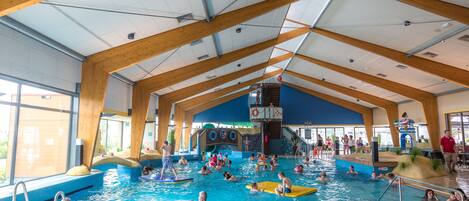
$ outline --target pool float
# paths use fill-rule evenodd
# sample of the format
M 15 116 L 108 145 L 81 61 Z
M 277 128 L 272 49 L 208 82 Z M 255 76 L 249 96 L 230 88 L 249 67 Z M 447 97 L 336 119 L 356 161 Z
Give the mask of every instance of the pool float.
M 292 187 L 292 191 L 291 193 L 287 193 L 283 196 L 290 197 L 298 197 L 303 196 L 317 192 L 317 189 L 315 188 L 301 186 L 297 186 L 293 185 Z M 266 181 L 264 182 L 258 182 L 257 184 L 259 189 L 260 189 L 264 192 L 269 193 L 276 194 L 275 188 L 276 189 L 280 183 L 276 182 Z M 251 185 L 250 184 L 246 186 L 246 188 L 251 189 Z
M 155 174 L 151 174 L 153 175 L 145 175 L 140 177 L 142 180 L 149 181 L 157 182 L 162 183 L 166 183 L 173 184 L 187 182 L 193 181 L 193 178 L 177 178 L 177 179 L 173 176 L 163 176 L 163 178 L 160 178 L 160 176 Z

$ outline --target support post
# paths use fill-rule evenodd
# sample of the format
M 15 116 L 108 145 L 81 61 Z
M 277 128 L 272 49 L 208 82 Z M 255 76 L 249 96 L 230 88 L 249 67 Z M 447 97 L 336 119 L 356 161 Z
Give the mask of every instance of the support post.
M 138 161 L 140 157 L 144 133 L 146 119 L 149 107 L 149 103 L 150 95 L 144 88 L 138 85 L 133 86 L 132 110 L 131 119 L 132 117 L 131 126 L 131 145 L 130 158 L 134 160 Z
M 174 120 L 175 124 L 175 151 L 179 151 L 181 147 L 182 143 L 181 144 L 182 137 L 182 133 L 184 116 L 185 112 L 183 108 L 182 108 L 177 104 L 175 104 Z
M 171 113 L 172 103 L 167 100 L 161 96 L 159 96 L 158 99 L 158 138 L 156 148 L 158 151 L 163 144 L 163 142 L 167 140 L 168 130 L 170 118 Z

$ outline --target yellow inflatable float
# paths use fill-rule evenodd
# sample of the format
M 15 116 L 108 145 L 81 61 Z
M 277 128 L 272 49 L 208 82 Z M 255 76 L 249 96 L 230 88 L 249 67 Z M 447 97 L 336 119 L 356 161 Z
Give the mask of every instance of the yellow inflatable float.
M 292 192 L 290 193 L 286 193 L 285 196 L 288 197 L 298 197 L 303 196 L 317 192 L 317 189 L 315 188 L 301 186 L 297 186 L 293 185 L 292 188 Z M 275 190 L 280 183 L 268 181 L 264 181 L 266 182 L 261 182 L 257 183 L 259 189 L 264 192 L 269 193 L 275 194 L 276 192 Z M 250 189 L 252 188 L 251 185 L 247 185 L 246 188 Z

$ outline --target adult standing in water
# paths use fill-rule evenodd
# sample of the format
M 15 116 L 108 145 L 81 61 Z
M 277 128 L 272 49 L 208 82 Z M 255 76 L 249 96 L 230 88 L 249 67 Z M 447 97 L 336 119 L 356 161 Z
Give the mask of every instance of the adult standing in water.
M 166 169 L 171 169 L 177 180 L 177 175 L 176 170 L 173 165 L 171 155 L 172 146 L 170 145 L 169 145 L 168 141 L 164 141 L 164 143 L 162 147 L 161 148 L 163 154 L 162 157 L 162 168 L 160 178 L 163 179 L 163 176 Z

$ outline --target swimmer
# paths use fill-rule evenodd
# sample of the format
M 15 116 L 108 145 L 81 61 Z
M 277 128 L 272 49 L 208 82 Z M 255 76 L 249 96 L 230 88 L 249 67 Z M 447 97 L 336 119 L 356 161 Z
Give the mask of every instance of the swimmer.
M 252 153 L 249 159 L 251 161 L 255 161 L 255 155 L 256 154 Z
M 384 175 L 380 173 L 378 176 L 374 170 L 371 175 L 371 179 L 374 180 L 382 179 Z
M 321 171 L 320 175 L 317 179 L 318 181 L 322 183 L 326 183 L 330 181 L 330 180 L 327 176 L 325 171 Z
M 208 166 L 203 166 L 199 172 L 199 174 L 203 175 L 207 175 L 211 173 L 213 173 L 206 167 Z
M 207 193 L 205 191 L 201 191 L 200 193 L 199 191 L 198 201 L 207 201 Z
M 390 172 L 392 173 L 388 173 L 387 175 L 388 181 L 391 185 L 391 182 L 393 186 L 395 186 L 399 184 L 399 181 L 398 180 L 394 180 L 395 176 L 394 173 Z M 402 182 L 401 183 L 402 185 Z
M 233 182 L 238 181 L 238 178 L 234 176 L 229 172 L 224 172 L 223 175 L 225 179 L 225 180 Z
M 358 174 L 355 170 L 353 165 L 350 165 L 349 170 L 348 169 L 347 174 L 352 175 L 357 175 Z
M 283 172 L 279 172 L 278 174 L 278 178 L 282 181 L 282 184 L 279 184 L 277 188 L 275 189 L 276 193 L 276 194 L 280 195 L 284 195 L 286 193 L 291 193 L 292 191 L 291 192 L 292 187 L 292 183 L 290 179 L 286 177 L 284 173 Z
M 267 160 L 265 154 L 261 153 L 258 159 L 258 161 L 256 167 L 256 171 L 259 171 L 261 165 L 262 166 L 263 166 L 265 171 L 266 169 L 267 171 L 268 166 L 266 160 Z
M 228 160 L 228 155 L 225 155 L 223 159 L 224 163 L 226 164 L 227 163 L 229 159 Z
M 232 161 L 228 159 L 227 166 L 228 167 L 230 168 L 232 165 Z
M 304 164 L 309 165 L 310 161 L 309 157 L 307 155 L 303 161 Z
M 212 155 L 210 159 L 209 160 L 209 167 L 215 167 L 217 164 L 217 160 L 216 156 Z
M 425 190 L 425 194 L 423 198 L 422 197 L 422 201 L 439 201 L 439 200 L 434 191 L 430 189 L 426 189 L 428 190 Z
M 295 172 L 298 173 L 303 173 L 304 168 L 303 165 L 297 165 L 294 169 Z
M 206 160 L 206 156 L 205 152 L 202 152 L 201 159 L 202 162 L 205 162 Z
M 251 184 L 251 187 L 250 192 L 252 193 L 257 192 L 261 192 L 264 190 L 260 189 L 259 190 L 258 184 L 255 182 Z
M 184 165 L 182 166 L 188 165 L 188 161 L 186 160 L 184 156 L 181 156 L 178 162 L 179 165 Z
M 215 170 L 219 171 L 220 170 L 221 170 L 223 166 L 222 161 L 223 160 L 218 160 L 217 163 L 216 167 L 215 165 Z
M 154 168 L 146 166 L 143 167 L 142 175 L 150 175 L 151 173 L 154 169 Z

